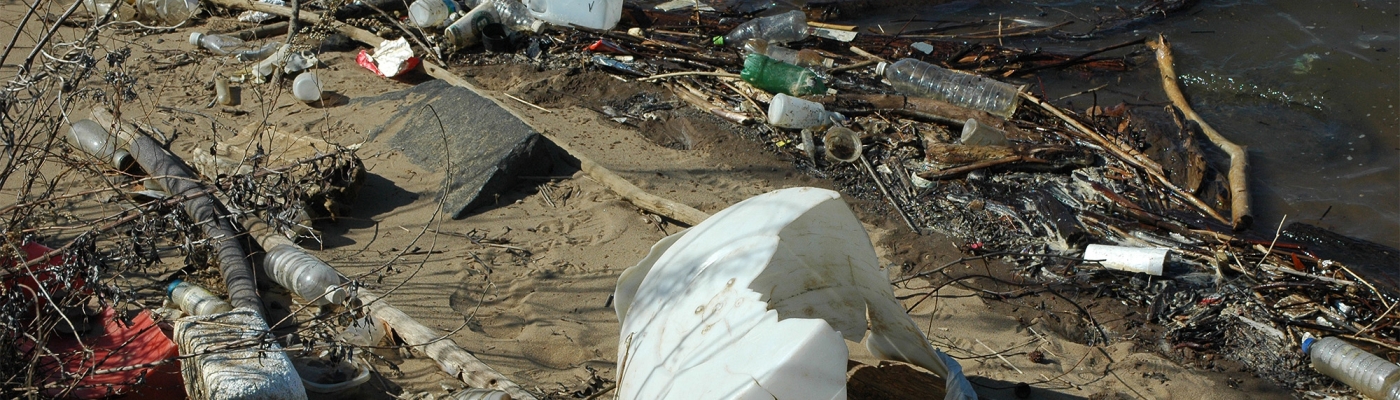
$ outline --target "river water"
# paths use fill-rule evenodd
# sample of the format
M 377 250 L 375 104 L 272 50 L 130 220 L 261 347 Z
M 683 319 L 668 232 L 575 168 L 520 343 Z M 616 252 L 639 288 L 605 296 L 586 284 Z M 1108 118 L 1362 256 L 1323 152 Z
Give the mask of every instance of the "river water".
M 1176 69 L 1195 110 L 1224 136 L 1248 148 L 1256 230 L 1271 233 L 1281 221 L 1312 223 L 1350 236 L 1400 248 L 1400 88 L 1400 5 L 1395 1 L 1204 1 L 1158 22 L 1090 41 L 1071 41 L 1043 38 L 1005 38 L 1003 45 L 1074 54 L 1137 38 L 1164 34 L 1173 45 Z M 1115 16 L 1139 3 L 1104 1 L 959 1 L 937 5 L 896 5 L 858 16 L 850 21 L 890 32 L 981 21 L 1010 23 L 1013 19 L 1050 25 L 1073 20 L 1063 31 L 1088 32 L 1100 18 Z M 1049 73 L 1023 81 L 1052 99 L 1103 85 L 1097 102 L 1106 106 L 1123 100 L 1133 104 L 1166 103 L 1156 66 L 1150 57 L 1141 57 L 1142 65 L 1131 72 L 1088 77 L 1077 73 Z M 1086 96 L 1067 99 L 1081 111 L 1093 101 Z

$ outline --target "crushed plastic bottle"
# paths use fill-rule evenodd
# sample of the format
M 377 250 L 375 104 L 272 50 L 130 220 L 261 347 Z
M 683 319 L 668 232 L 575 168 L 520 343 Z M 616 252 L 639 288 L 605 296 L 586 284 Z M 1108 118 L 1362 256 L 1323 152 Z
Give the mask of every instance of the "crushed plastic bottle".
M 1328 337 L 1318 340 L 1310 337 L 1303 340 L 1301 349 L 1311 357 L 1312 365 L 1317 371 L 1336 379 L 1371 398 L 1381 400 L 1400 400 L 1400 366 L 1363 350 L 1335 337 Z
M 246 11 L 238 15 L 238 20 L 242 22 L 257 23 L 261 23 L 277 17 L 276 15 L 259 11 Z M 281 0 L 259 0 L 259 2 L 279 6 L 286 6 L 285 2 Z
M 761 54 L 783 62 L 809 68 L 831 68 L 834 64 L 834 60 L 824 57 L 812 49 L 794 50 L 775 45 L 771 45 L 766 41 L 754 38 L 744 41 L 744 50 L 750 53 Z
M 744 67 L 740 74 L 742 79 L 756 87 L 772 93 L 781 93 L 793 96 L 803 96 L 826 93 L 827 89 L 822 79 L 812 71 L 808 69 L 776 60 L 760 54 L 748 54 L 745 59 Z
M 523 3 L 517 0 L 489 0 L 481 6 L 489 6 L 494 17 L 493 20 L 504 25 L 512 30 L 519 31 L 538 32 L 544 23 L 544 22 L 532 16 L 528 7 Z
M 276 282 L 306 300 L 320 305 L 331 304 L 342 304 L 351 297 L 346 286 L 347 280 L 327 264 L 294 245 L 279 245 L 266 251 L 264 262 L 265 272 Z
M 208 315 L 227 312 L 233 309 L 231 305 L 200 286 L 177 279 L 167 286 L 167 294 L 171 300 L 175 304 L 182 310 L 191 315 Z
M 199 12 L 200 4 L 198 0 L 137 0 L 136 5 L 138 19 L 167 26 L 179 26 Z
M 269 43 L 259 48 L 253 46 L 240 39 L 231 36 L 214 34 L 207 34 L 199 32 L 192 32 L 188 38 L 191 45 L 202 47 L 218 55 L 233 55 L 239 60 L 244 62 L 263 59 L 276 52 L 280 46 L 276 43 Z
M 806 22 L 806 16 L 802 11 L 794 10 L 785 13 L 764 17 L 757 18 L 740 24 L 723 37 L 718 37 L 714 40 L 716 45 L 723 45 L 730 44 L 739 45 L 750 39 L 758 39 L 781 44 L 799 41 L 805 39 L 808 35 L 809 28 Z
M 389 330 L 387 324 L 383 321 L 371 315 L 366 315 L 365 317 L 354 320 L 338 334 L 339 339 L 351 344 L 362 346 L 376 346 L 385 339 Z
M 959 106 L 983 111 L 1006 118 L 1011 116 L 1019 104 L 1019 86 L 1014 85 L 978 75 L 949 70 L 919 60 L 906 58 L 892 64 L 882 63 L 877 65 L 877 74 L 882 75 L 898 91 L 906 95 L 931 98 Z

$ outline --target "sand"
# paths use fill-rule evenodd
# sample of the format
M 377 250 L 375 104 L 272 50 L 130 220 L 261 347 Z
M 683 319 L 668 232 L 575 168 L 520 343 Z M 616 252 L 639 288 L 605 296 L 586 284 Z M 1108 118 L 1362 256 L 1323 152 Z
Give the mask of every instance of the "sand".
M 191 49 L 185 40 L 190 32 L 231 28 L 230 18 L 214 17 L 198 26 L 156 35 L 109 35 L 100 41 L 107 49 L 132 48 L 127 71 L 138 80 L 136 100 L 122 105 L 123 116 L 151 124 L 176 137 L 172 149 L 182 157 L 263 118 L 280 129 L 341 144 L 358 144 L 370 175 L 351 213 L 337 222 L 320 224 L 325 243 L 314 252 L 426 326 L 439 330 L 526 389 L 546 397 L 578 398 L 609 386 L 614 378 L 618 323 L 607 301 L 620 272 L 640 259 L 655 241 L 682 228 L 641 210 L 569 166 L 556 165 L 549 176 L 528 177 L 490 206 L 462 220 L 447 219 L 436 204 L 442 176 L 409 163 L 401 150 L 369 137 L 388 117 L 414 106 L 413 101 L 366 103 L 354 100 L 406 88 L 423 75 L 399 81 L 380 78 L 354 64 L 354 51 L 323 53 L 321 74 L 333 104 L 318 107 L 296 101 L 285 86 L 240 84 L 240 106 L 205 108 L 214 94 L 209 79 L 215 71 L 235 67 L 198 50 L 192 63 L 158 71 L 155 67 Z M 728 123 L 688 107 L 657 112 L 658 121 L 641 123 L 642 129 L 618 123 L 595 111 L 603 104 L 646 92 L 670 100 L 669 91 L 658 85 L 622 81 L 596 70 L 536 70 L 529 66 L 495 65 L 455 69 L 543 134 L 602 164 L 648 192 L 712 213 L 748 197 L 779 188 L 798 186 L 833 187 L 831 182 L 803 175 L 788 160 L 737 134 Z M 958 359 L 984 398 L 1017 398 L 1014 385 L 1028 382 L 1032 398 L 1149 398 L 1172 399 L 1292 398 L 1292 394 L 1239 370 L 1204 370 L 1179 365 L 1129 341 L 1107 346 L 1086 346 L 1061 336 L 1043 321 L 1005 315 L 969 289 L 948 286 L 910 312 L 936 345 Z M 950 240 L 933 234 L 917 237 L 878 205 L 851 200 L 886 264 L 928 269 L 962 257 Z M 333 397 L 439 396 L 463 386 L 417 352 L 384 350 L 373 363 L 378 376 L 358 391 Z M 928 292 L 918 280 L 896 291 L 911 305 Z M 879 363 L 854 344 L 851 359 L 867 364 Z M 546 109 L 540 110 L 504 96 L 508 93 Z M 1033 363 L 1028 353 L 1044 353 L 1045 363 Z M 18 5 L 8 4 L 0 13 L 14 16 Z

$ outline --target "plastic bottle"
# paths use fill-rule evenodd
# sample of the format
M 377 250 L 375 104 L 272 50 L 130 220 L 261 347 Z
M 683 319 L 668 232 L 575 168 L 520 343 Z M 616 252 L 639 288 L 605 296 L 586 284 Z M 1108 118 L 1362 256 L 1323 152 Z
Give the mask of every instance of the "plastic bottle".
M 227 312 L 233 309 L 231 305 L 202 287 L 178 279 L 167 285 L 167 293 L 171 300 L 182 310 L 191 315 L 208 315 Z
M 785 13 L 764 17 L 757 18 L 743 23 L 736 27 L 723 37 L 715 39 L 716 45 L 734 44 L 739 45 L 751 38 L 755 38 L 782 44 L 803 40 L 808 36 L 808 26 L 806 22 L 806 16 L 802 11 L 794 10 Z
M 1007 119 L 1013 114 L 1019 103 L 1018 93 L 1021 87 L 978 75 L 949 70 L 919 60 L 906 58 L 892 64 L 883 63 L 877 64 L 877 74 L 883 75 L 898 91 L 907 95 L 931 98 L 963 107 L 981 110 Z
M 293 83 L 292 88 L 294 97 L 303 102 L 314 102 L 322 99 L 322 84 L 319 78 L 315 73 L 310 72 L 306 72 L 297 76 Z
M 822 80 L 811 70 L 790 64 L 781 62 L 760 54 L 748 54 L 745 59 L 744 67 L 741 73 L 741 78 L 756 87 L 772 93 L 782 93 L 794 96 L 802 96 L 827 93 L 827 89 Z
M 832 113 L 826 111 L 822 104 L 794 97 L 779 93 L 773 97 L 768 110 L 768 120 L 769 124 L 777 127 L 793 129 L 803 129 L 828 124 L 833 118 Z
M 553 24 L 564 26 L 573 25 L 602 30 L 610 30 L 617 24 L 621 17 L 624 0 L 525 0 L 529 10 L 534 17 Z
M 263 59 L 275 52 L 279 47 L 277 43 L 269 43 L 259 48 L 254 47 L 242 40 L 231 36 L 212 34 L 206 34 L 198 32 L 192 32 L 188 38 L 191 45 L 202 47 L 218 55 L 235 55 L 240 61 L 249 61 Z
M 457 12 L 461 9 L 457 3 L 453 0 L 416 0 L 408 7 L 408 15 L 411 23 L 416 26 L 425 28 L 438 26 L 448 19 L 453 14 Z
M 138 0 L 136 4 L 138 18 L 145 21 L 149 21 L 167 26 L 175 26 L 181 24 L 195 15 L 199 10 L 200 4 L 198 0 Z
M 70 142 L 81 150 L 107 163 L 118 170 L 125 170 L 131 167 L 135 162 L 134 158 L 125 150 L 119 148 L 119 139 L 112 135 L 97 122 L 85 119 L 74 123 L 70 128 L 68 138 Z
M 1370 398 L 1380 400 L 1400 400 L 1400 366 L 1365 351 L 1335 337 L 1327 337 L 1321 339 L 1307 338 L 1302 341 L 1303 351 L 1310 355 L 1314 369 L 1344 383 Z
M 494 8 L 489 5 L 479 5 L 464 16 L 458 19 L 445 28 L 443 37 L 445 50 L 453 51 L 472 47 L 480 43 L 481 39 L 480 30 L 486 25 L 492 23 Z
M 350 297 L 345 285 L 348 281 L 327 264 L 294 245 L 279 245 L 267 250 L 264 260 L 264 271 L 276 282 L 306 300 L 319 305 L 332 304 L 342 304 Z
M 500 23 L 513 30 L 520 31 L 538 32 L 544 22 L 531 15 L 530 11 L 526 5 L 517 0 L 490 0 L 477 7 L 489 6 L 493 16 L 493 21 Z
M 386 323 L 371 315 L 367 315 L 363 318 L 354 320 L 338 335 L 340 339 L 348 343 L 361 346 L 377 346 L 387 335 L 389 329 Z
M 111 21 L 130 21 L 136 19 L 136 10 L 134 6 L 126 1 L 122 0 L 83 0 L 84 6 L 95 19 L 107 14 L 114 5 L 118 9 L 111 15 Z
M 804 67 L 813 68 L 819 67 L 826 68 L 830 68 L 835 65 L 833 60 L 822 56 L 817 52 L 810 49 L 794 50 L 775 45 L 769 45 L 768 42 L 761 39 L 749 39 L 744 42 L 744 50 L 751 53 L 761 54 L 780 61 Z

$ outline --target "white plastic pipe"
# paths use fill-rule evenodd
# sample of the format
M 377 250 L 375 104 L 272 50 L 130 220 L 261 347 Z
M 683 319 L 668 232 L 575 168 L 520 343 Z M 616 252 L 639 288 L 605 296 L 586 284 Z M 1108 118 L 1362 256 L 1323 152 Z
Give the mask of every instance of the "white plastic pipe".
M 1123 271 L 1134 272 L 1141 272 L 1156 276 L 1162 275 L 1163 268 L 1168 249 L 1162 248 L 1141 248 L 1091 244 L 1086 249 L 1082 259 L 1089 261 L 1097 261 L 1106 268 Z

